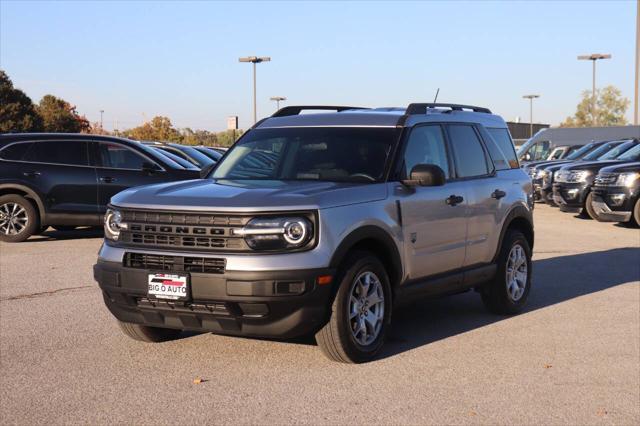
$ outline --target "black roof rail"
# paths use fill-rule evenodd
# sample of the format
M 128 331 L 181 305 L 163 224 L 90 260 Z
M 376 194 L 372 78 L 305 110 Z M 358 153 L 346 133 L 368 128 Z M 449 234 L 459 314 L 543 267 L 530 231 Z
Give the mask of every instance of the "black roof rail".
M 311 105 L 302 105 L 298 106 L 287 106 L 280 109 L 274 113 L 271 117 L 282 117 L 287 116 L 298 115 L 304 110 L 323 110 L 340 112 L 345 110 L 356 109 L 369 109 L 364 107 L 342 106 L 333 106 Z
M 457 104 L 441 103 L 411 103 L 407 108 L 405 114 L 410 115 L 425 114 L 428 108 L 449 108 L 453 111 L 471 110 L 474 112 L 478 112 L 491 114 L 491 112 L 488 108 L 466 105 Z

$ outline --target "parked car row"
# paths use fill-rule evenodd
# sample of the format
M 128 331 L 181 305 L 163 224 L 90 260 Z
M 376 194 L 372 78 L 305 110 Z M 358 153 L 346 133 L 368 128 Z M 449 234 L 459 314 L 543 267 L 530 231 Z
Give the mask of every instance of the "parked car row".
M 554 160 L 533 162 L 523 166 L 532 180 L 534 191 L 534 199 L 558 207 L 565 212 L 579 212 L 582 216 L 602 221 L 624 222 L 640 225 L 640 204 L 637 199 L 640 188 L 640 141 L 636 139 L 625 140 L 593 142 L 572 153 L 564 160 Z
M 139 142 L 122 138 L 77 134 L 0 134 L 0 240 L 11 242 L 23 241 L 51 226 L 57 229 L 72 229 L 77 226 L 100 226 L 109 201 L 113 195 L 131 187 L 165 182 L 198 179 L 207 174 L 221 156 L 219 152 L 207 147 L 195 147 L 155 142 Z

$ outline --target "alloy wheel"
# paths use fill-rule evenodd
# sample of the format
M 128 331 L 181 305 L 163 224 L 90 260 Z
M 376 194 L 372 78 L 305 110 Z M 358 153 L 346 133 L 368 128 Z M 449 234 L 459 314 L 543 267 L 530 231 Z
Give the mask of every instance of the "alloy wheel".
M 514 303 L 521 299 L 525 292 L 528 279 L 528 265 L 526 253 L 522 246 L 516 243 L 510 250 L 507 262 L 506 273 L 506 280 L 507 294 Z
M 384 317 L 384 293 L 382 284 L 376 274 L 370 271 L 365 271 L 358 275 L 351 285 L 348 316 L 350 329 L 353 337 L 358 344 L 366 346 L 372 343 L 379 335 L 382 328 Z
M 27 212 L 20 204 L 13 202 L 8 202 L 0 206 L 0 232 L 6 235 L 15 235 L 19 234 L 27 227 L 29 220 Z

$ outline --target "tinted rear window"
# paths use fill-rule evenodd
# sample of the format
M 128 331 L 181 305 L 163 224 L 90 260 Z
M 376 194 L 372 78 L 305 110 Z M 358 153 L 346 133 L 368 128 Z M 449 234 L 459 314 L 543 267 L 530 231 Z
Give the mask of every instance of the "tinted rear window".
M 6 147 L 0 151 L 0 158 L 7 160 L 18 161 L 22 160 L 25 154 L 31 146 L 32 142 L 26 142 L 22 143 L 15 143 L 10 145 Z
M 24 156 L 23 160 L 32 162 L 45 163 L 68 165 L 79 165 L 84 166 L 88 165 L 88 155 L 87 142 L 81 141 L 42 141 L 40 142 L 34 142 Z

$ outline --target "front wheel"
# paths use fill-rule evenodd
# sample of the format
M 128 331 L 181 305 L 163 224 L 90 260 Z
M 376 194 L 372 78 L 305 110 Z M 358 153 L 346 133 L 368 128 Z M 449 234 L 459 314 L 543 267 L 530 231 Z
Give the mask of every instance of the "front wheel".
M 530 293 L 532 268 L 531 259 L 531 250 L 528 242 L 521 232 L 511 229 L 506 232 L 499 256 L 496 276 L 482 288 L 481 294 L 483 302 L 488 310 L 497 314 L 516 314 L 522 310 Z
M 21 242 L 26 240 L 40 229 L 38 212 L 28 199 L 16 194 L 0 195 L 0 241 L 11 242 Z
M 150 343 L 160 342 L 173 340 L 179 337 L 181 330 L 154 327 L 118 321 L 118 325 L 125 335 L 135 340 Z
M 594 209 L 592 205 L 592 201 L 593 197 L 592 193 L 589 193 L 586 198 L 585 202 L 585 206 L 584 209 L 585 209 L 587 214 L 591 219 L 598 220 L 598 215 L 596 211 Z
M 346 363 L 359 363 L 371 360 L 380 350 L 383 345 L 388 327 L 390 323 L 392 305 L 390 284 L 386 270 L 378 258 L 368 252 L 356 252 L 347 259 L 339 275 L 338 288 L 336 296 L 333 302 L 331 316 L 328 323 L 316 334 L 316 340 L 323 353 L 331 360 Z

